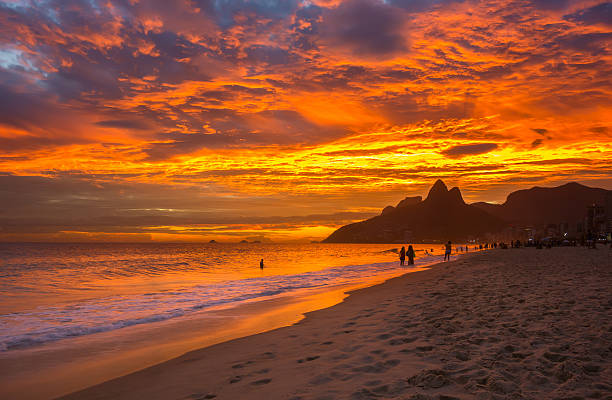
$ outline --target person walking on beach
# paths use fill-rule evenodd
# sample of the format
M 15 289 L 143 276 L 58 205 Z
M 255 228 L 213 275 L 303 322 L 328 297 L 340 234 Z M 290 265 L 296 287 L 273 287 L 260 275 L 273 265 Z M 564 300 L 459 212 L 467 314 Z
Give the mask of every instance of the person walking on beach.
M 264 263 L 262 258 L 260 261 L 260 268 L 262 271 L 264 267 Z
M 448 241 L 445 246 L 445 250 L 444 261 L 450 260 L 451 251 L 452 251 L 451 241 Z
M 408 265 L 414 265 L 414 262 L 415 252 L 411 244 L 410 246 L 409 244 L 407 252 L 408 260 Z
M 405 262 L 406 251 L 404 246 L 403 245 L 399 253 L 400 265 L 403 266 Z

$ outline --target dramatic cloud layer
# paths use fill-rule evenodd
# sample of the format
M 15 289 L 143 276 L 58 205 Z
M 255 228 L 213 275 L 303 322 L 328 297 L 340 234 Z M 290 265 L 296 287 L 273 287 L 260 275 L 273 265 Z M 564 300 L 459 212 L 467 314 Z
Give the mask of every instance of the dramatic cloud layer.
M 500 201 L 508 191 L 530 186 L 560 184 L 571 180 L 612 188 L 612 3 L 599 0 L 333 0 L 180 0 L 171 2 L 159 0 L 0 0 L 0 240 L 57 240 L 125 238 L 164 240 L 228 239 L 264 235 L 277 240 L 320 239 L 337 226 L 370 215 L 408 195 L 423 194 L 434 179 L 441 178 L 464 189 L 466 200 Z

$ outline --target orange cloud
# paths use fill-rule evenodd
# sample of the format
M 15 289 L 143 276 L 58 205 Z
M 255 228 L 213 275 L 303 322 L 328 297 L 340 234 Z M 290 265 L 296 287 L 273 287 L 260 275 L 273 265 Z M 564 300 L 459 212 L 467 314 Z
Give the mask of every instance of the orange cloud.
M 57 8 L 17 2 L 0 7 L 0 85 L 0 177 L 15 187 L 4 206 L 14 210 L 13 218 L 25 218 L 37 209 L 58 216 L 46 227 L 33 225 L 24 233 L 13 219 L 3 221 L 9 235 L 63 235 L 67 232 L 116 235 L 150 234 L 155 241 L 165 238 L 202 239 L 216 234 L 235 238 L 261 231 L 280 240 L 323 236 L 327 229 L 364 216 L 338 217 L 335 212 L 373 213 L 409 194 L 419 194 L 438 176 L 462 187 L 468 200 L 501 200 L 508 191 L 535 184 L 554 184 L 574 180 L 611 188 L 612 120 L 612 38 L 606 2 L 532 0 L 521 2 L 462 0 L 402 1 L 357 0 L 304 2 L 231 1 L 206 5 L 196 2 L 129 2 L 72 0 Z M 235 224 L 235 216 L 295 217 L 320 213 L 337 216 L 312 227 L 305 219 L 293 226 Z M 81 221 L 78 226 L 68 226 L 74 215 L 86 211 L 103 219 L 137 211 L 140 217 L 104 228 Z M 207 221 L 189 224 L 176 215 L 197 216 L 210 210 L 228 216 L 230 231 Z M 203 203 L 185 199 L 174 192 L 188 193 Z M 175 227 L 153 232 L 151 227 Z

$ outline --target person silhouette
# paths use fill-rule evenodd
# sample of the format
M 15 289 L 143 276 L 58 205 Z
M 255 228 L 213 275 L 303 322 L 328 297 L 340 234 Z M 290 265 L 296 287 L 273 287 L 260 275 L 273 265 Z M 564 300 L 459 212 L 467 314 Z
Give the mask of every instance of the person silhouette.
M 448 241 L 445 246 L 444 262 L 445 261 L 450 261 L 451 252 L 452 250 L 451 241 Z
M 404 246 L 403 245 L 399 253 L 400 265 L 403 266 L 405 261 L 406 251 Z
M 415 252 L 411 244 L 408 247 L 407 253 L 406 253 L 408 257 L 408 265 L 414 265 L 414 262 Z
M 262 258 L 260 261 L 260 269 L 264 270 L 263 269 L 264 267 L 264 262 Z

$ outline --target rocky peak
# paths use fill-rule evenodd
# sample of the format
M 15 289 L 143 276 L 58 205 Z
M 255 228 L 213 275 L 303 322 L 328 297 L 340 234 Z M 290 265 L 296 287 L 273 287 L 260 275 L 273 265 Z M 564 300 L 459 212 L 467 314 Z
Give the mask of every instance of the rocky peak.
M 442 180 L 438 179 L 435 183 L 430 190 L 425 202 L 439 206 L 443 206 L 449 204 L 465 204 L 460 191 L 458 187 L 454 187 L 450 190 L 448 190 L 446 185 Z
M 457 187 L 453 187 L 448 193 L 448 195 L 449 199 L 453 201 L 457 201 L 461 203 L 465 204 L 464 199 L 463 201 L 462 195 L 459 188 Z
M 443 198 L 448 192 L 448 190 L 446 184 L 440 179 L 438 179 L 431 188 L 426 199 L 426 201 L 435 201 L 435 200 Z

